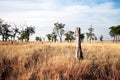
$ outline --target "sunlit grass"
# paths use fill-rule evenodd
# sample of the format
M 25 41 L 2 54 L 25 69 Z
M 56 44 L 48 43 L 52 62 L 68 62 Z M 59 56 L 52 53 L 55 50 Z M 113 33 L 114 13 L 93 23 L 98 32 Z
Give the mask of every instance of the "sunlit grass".
M 65 42 L 61 43 L 58 42 L 54 43 L 50 42 L 32 42 L 26 43 L 16 42 L 11 44 L 10 42 L 0 42 L 0 71 L 1 77 L 0 75 L 0 80 L 120 80 L 120 43 L 103 42 L 101 43 L 99 42 L 95 43 L 91 43 L 83 42 L 82 45 L 82 49 L 84 57 L 84 60 L 80 61 L 76 61 L 75 57 L 75 53 L 76 47 L 75 49 L 76 44 L 75 42 L 69 43 Z

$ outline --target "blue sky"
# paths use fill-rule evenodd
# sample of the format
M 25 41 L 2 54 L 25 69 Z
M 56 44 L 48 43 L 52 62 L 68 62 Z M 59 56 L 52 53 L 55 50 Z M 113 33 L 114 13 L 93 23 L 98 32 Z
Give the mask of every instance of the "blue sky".
M 47 33 L 51 33 L 54 25 L 53 24 L 58 21 L 66 24 L 65 29 L 66 31 L 71 30 L 75 30 L 76 27 L 81 27 L 83 33 L 87 32 L 87 31 L 91 24 L 92 24 L 95 31 L 96 36 L 99 37 L 100 35 L 104 35 L 104 39 L 110 39 L 110 37 L 108 33 L 109 31 L 108 27 L 115 25 L 119 25 L 120 23 L 120 0 L 0 0 L 0 18 L 1 18 L 6 22 L 10 24 L 16 24 L 20 27 L 25 24 L 29 25 L 33 25 L 36 26 L 36 34 L 34 34 L 31 38 L 33 41 L 35 36 L 40 36 L 44 37 Z

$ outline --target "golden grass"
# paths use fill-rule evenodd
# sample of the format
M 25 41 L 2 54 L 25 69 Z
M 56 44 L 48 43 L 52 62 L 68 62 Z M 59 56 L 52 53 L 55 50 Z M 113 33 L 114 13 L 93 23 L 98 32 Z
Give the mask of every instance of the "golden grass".
M 76 61 L 75 58 L 75 46 L 76 44 L 74 42 L 70 43 L 65 42 L 61 43 L 57 42 L 58 43 L 46 42 L 31 42 L 27 43 L 15 42 L 12 44 L 9 42 L 0 42 L 0 80 L 120 80 L 120 43 L 102 42 L 104 43 L 85 43 L 87 42 L 82 43 L 82 49 L 84 57 L 84 60 L 80 61 Z

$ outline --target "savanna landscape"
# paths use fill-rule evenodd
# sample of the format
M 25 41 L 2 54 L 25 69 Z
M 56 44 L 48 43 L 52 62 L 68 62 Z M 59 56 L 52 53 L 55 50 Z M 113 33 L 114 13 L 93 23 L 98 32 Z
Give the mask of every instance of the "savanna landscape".
M 12 44 L 9 42 L 0 42 L 0 80 L 120 80 L 120 45 L 119 43 L 105 42 L 93 42 L 95 43 L 82 42 L 82 48 L 84 59 L 79 61 L 76 61 L 75 56 L 76 47 L 76 43 L 74 42 L 69 43 L 67 42 L 61 42 L 63 43 L 57 42 L 15 42 Z
M 120 0 L 0 0 L 0 80 L 120 80 Z

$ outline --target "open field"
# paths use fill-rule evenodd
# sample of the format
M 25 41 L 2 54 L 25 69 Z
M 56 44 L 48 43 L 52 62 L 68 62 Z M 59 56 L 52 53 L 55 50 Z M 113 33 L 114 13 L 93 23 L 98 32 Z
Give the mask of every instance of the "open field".
M 102 42 L 104 43 L 82 43 L 82 49 L 84 57 L 84 60 L 80 61 L 76 61 L 74 55 L 75 57 L 75 43 L 69 43 L 65 42 L 61 43 L 57 42 L 58 43 L 42 42 L 35 42 L 23 43 L 17 42 L 12 44 L 8 42 L 0 42 L 0 80 L 120 80 L 120 43 Z

